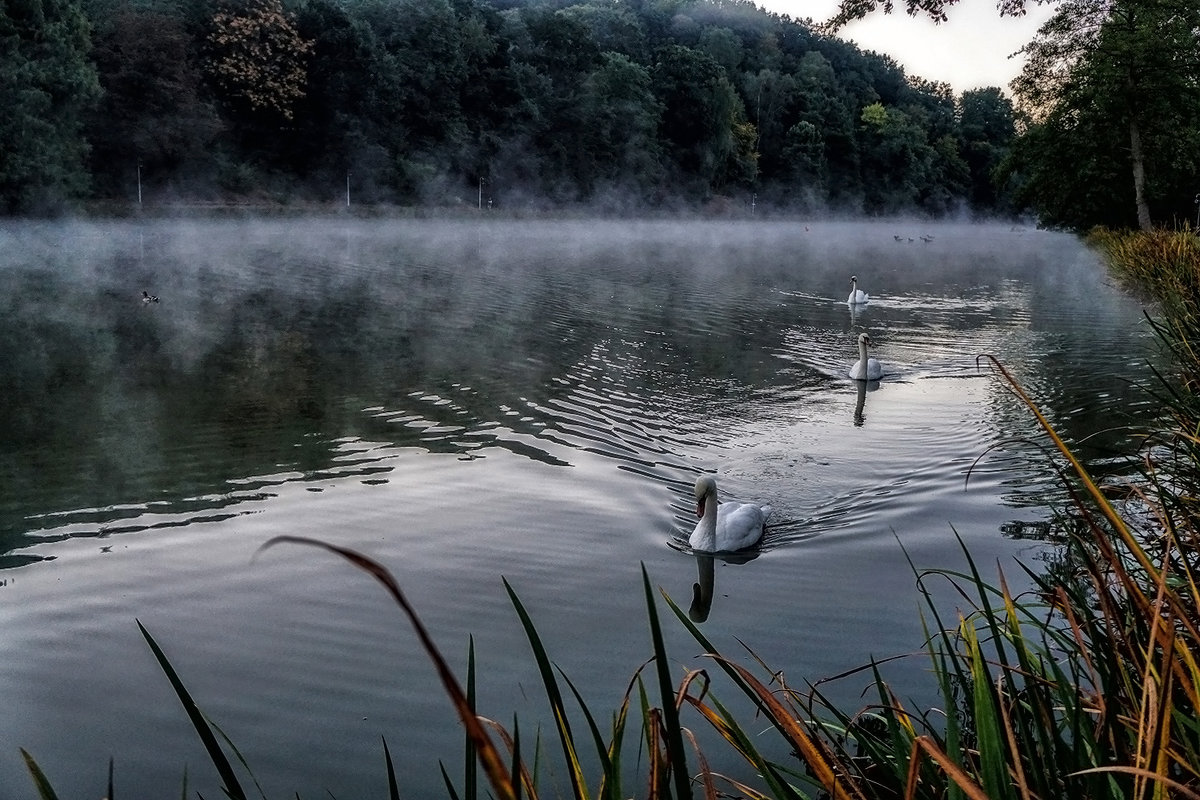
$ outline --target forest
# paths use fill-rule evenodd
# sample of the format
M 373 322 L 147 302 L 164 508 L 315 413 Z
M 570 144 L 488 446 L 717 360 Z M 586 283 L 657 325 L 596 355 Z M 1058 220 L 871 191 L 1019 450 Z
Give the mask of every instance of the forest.
M 548 211 L 575 207 L 605 213 L 700 211 L 715 214 L 918 214 L 969 217 L 1033 215 L 1044 225 L 1077 229 L 1181 224 L 1200 214 L 1200 7 L 1190 0 L 1061 0 L 1056 15 L 1027 47 L 1028 65 L 1010 90 L 989 86 L 955 95 L 948 85 L 909 75 L 892 59 L 840 40 L 825 25 L 762 11 L 749 0 L 18 0 L 0 8 L 0 214 L 58 214 L 69 210 L 239 203 Z M 946 0 L 920 0 L 925 11 L 938 14 Z

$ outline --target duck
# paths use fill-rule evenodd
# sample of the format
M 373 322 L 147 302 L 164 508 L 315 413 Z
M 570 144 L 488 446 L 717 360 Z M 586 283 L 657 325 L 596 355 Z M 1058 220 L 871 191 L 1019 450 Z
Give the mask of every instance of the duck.
M 857 276 L 851 276 L 851 284 L 852 288 L 848 297 L 847 302 L 852 305 L 859 304 L 864 304 L 869 302 L 869 295 L 864 291 L 857 288 Z
M 158 296 L 149 294 L 146 290 L 142 290 L 142 300 L 143 304 L 156 303 L 160 302 Z
M 859 359 L 853 364 L 848 373 L 850 378 L 864 381 L 877 380 L 882 377 L 882 368 L 880 362 L 873 358 L 868 358 L 867 348 L 870 343 L 870 336 L 864 331 L 858 336 Z
M 718 503 L 717 480 L 711 475 L 702 475 L 696 480 L 695 489 L 698 522 L 688 541 L 693 551 L 702 552 L 729 552 L 747 549 L 759 543 L 762 539 L 765 523 L 772 510 L 771 506 L 737 502 Z

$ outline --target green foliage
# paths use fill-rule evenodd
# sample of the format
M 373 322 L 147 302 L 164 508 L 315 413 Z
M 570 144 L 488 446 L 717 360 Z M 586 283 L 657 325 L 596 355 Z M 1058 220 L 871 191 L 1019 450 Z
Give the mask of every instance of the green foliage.
M 1192 199 L 1200 180 L 1200 160 L 1193 146 L 1200 135 L 1200 5 L 1182 0 L 1072 0 L 1063 3 L 1026 49 L 1028 60 L 1014 87 L 1031 122 L 1006 170 L 1020 182 L 1020 198 L 1036 207 L 1046 223 L 1084 230 L 1096 224 L 1149 230 L 1154 222 L 1188 217 L 1193 210 Z
M 138 178 L 149 184 L 186 170 L 205 158 L 206 150 L 223 128 L 218 112 L 206 95 L 196 44 L 180 17 L 159 12 L 124 8 L 105 20 L 104 26 L 95 30 L 93 54 L 104 92 L 100 103 L 89 117 L 87 129 L 92 148 L 90 164 L 98 188 L 107 193 L 134 197 L 134 180 Z
M 99 94 L 95 69 L 87 59 L 90 43 L 90 27 L 77 0 L 31 0 L 0 5 L 0 132 L 0 213 L 41 212 L 58 209 L 83 192 L 89 180 L 83 164 L 88 149 L 81 133 L 84 114 Z
M 102 106 L 85 120 L 97 198 L 133 200 L 143 188 L 146 202 L 247 196 L 333 201 L 344 196 L 347 179 L 358 201 L 472 206 L 482 181 L 499 206 L 581 203 L 609 206 L 698 205 L 719 195 L 731 210 L 757 194 L 759 205 L 848 210 L 913 209 L 941 213 L 971 201 L 982 208 L 995 193 L 978 186 L 989 177 L 982 166 L 966 181 L 954 99 L 944 87 L 909 78 L 895 62 L 822 35 L 805 22 L 769 14 L 746 1 L 668 0 L 640 3 L 479 0 L 266 0 L 228 5 L 212 0 L 85 0 L 97 37 L 92 57 L 105 93 Z M 879 101 L 905 122 L 881 140 L 860 130 L 861 110 Z M 902 162 L 902 176 L 889 178 L 888 164 Z M 998 135 L 986 142 L 1004 148 Z

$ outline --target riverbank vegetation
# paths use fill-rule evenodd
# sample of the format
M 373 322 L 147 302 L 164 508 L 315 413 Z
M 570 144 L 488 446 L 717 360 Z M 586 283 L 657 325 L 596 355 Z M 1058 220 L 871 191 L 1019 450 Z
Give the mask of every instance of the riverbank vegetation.
M 681 211 L 736 215 L 780 213 L 1010 215 L 1032 212 L 1050 225 L 1131 225 L 1187 217 L 1200 176 L 1194 143 L 1200 134 L 1200 66 L 1196 4 L 1182 0 L 1071 0 L 1028 48 L 1029 64 L 1011 97 L 995 86 L 956 93 L 834 36 L 835 27 L 765 12 L 748 0 L 246 0 L 41 0 L 0 8 L 0 29 L 9 45 L 0 50 L 0 211 L 15 214 L 86 208 L 105 214 L 167 208 L 267 207 L 297 203 L 344 209 L 353 206 L 544 210 L 574 207 L 609 213 Z M 943 18 L 952 0 L 919 0 L 909 8 Z M 876 6 L 847 0 L 839 22 Z

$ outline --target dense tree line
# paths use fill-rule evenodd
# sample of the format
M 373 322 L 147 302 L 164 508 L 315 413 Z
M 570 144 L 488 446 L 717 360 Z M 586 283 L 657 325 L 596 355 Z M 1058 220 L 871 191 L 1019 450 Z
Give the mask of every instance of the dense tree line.
M 362 203 L 527 207 L 585 204 L 607 209 L 699 206 L 851 212 L 1004 213 L 1032 207 L 1047 223 L 1078 227 L 1094 224 L 1139 225 L 1188 217 L 1200 179 L 1200 6 L 1190 0 L 1061 0 L 1057 13 L 1027 49 L 1030 64 L 1015 85 L 1018 108 L 996 87 L 954 95 L 948 87 L 907 75 L 896 63 L 825 34 L 810 22 L 763 12 L 748 0 L 285 0 L 96 0 L 19 0 L 0 5 L 1 209 L 10 213 L 49 210 L 75 199 L 333 201 L 344 193 Z M 955 0 L 907 0 L 911 10 L 942 17 Z M 867 11 L 862 0 L 846 0 L 846 18 Z M 1001 11 L 1019 12 L 1023 0 L 1006 0 Z
M 16 112 L 1 123 L 22 136 L 5 136 L 0 189 L 7 212 L 36 210 L 69 197 L 132 200 L 140 191 L 157 200 L 250 198 L 332 201 L 348 190 L 359 201 L 474 206 L 483 198 L 508 207 L 584 203 L 604 207 L 733 204 L 878 213 L 912 209 L 935 213 L 1005 209 L 1009 195 L 995 186 L 991 176 L 1013 137 L 1012 105 L 996 88 L 954 96 L 948 87 L 907 76 L 894 61 L 817 32 L 811 24 L 764 12 L 745 0 L 291 0 L 22 0 L 0 10 L 0 92 Z

